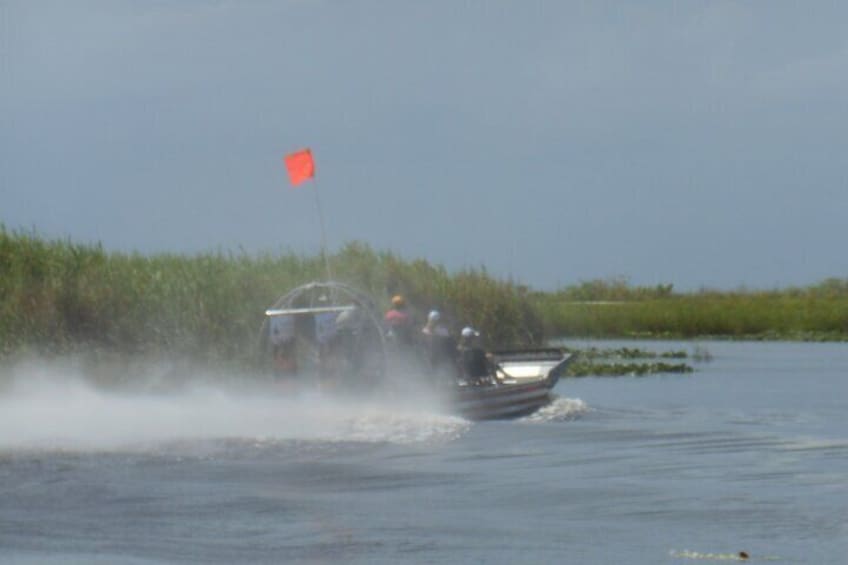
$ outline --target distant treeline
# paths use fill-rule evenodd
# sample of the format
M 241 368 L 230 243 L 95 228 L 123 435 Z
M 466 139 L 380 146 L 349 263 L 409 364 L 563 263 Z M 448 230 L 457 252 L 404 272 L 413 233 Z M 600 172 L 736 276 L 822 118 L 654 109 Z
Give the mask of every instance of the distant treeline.
M 848 340 L 848 279 L 831 278 L 813 286 L 775 290 L 749 290 L 719 291 L 706 289 L 688 293 L 675 293 L 671 284 L 652 287 L 636 287 L 628 285 L 625 279 L 595 280 L 550 293 L 534 293 L 533 299 L 545 321 L 547 331 L 555 335 L 573 335 L 591 337 L 721 337 L 755 339 Z
M 211 361 L 250 361 L 255 352 L 265 309 L 294 286 L 326 277 L 324 258 L 287 253 L 257 255 L 217 252 L 189 256 L 170 254 L 141 255 L 105 251 L 100 245 L 84 245 L 65 240 L 47 240 L 34 234 L 0 228 L 0 357 L 20 353 L 57 354 L 81 351 L 181 355 Z M 330 258 L 334 277 L 368 292 L 387 307 L 393 294 L 405 294 L 413 312 L 422 325 L 430 308 L 441 309 L 455 329 L 467 324 L 486 329 L 488 342 L 494 347 L 536 344 L 544 339 L 543 323 L 526 289 L 492 277 L 483 269 L 467 269 L 454 274 L 421 260 L 406 261 L 388 252 L 376 252 L 364 244 L 350 243 Z
M 105 251 L 100 245 L 84 245 L 65 240 L 48 240 L 35 234 L 0 228 L 0 357 L 19 353 L 54 354 L 84 350 L 140 354 L 175 354 L 212 360 L 249 361 L 254 354 L 265 308 L 294 286 L 325 277 L 324 258 L 287 253 L 252 255 L 246 253 L 214 252 L 195 255 L 118 253 Z M 483 267 L 452 273 L 422 260 L 406 260 L 387 252 L 378 252 L 360 243 L 350 243 L 329 258 L 336 278 L 368 292 L 387 307 L 392 294 L 405 294 L 420 322 L 433 307 L 442 310 L 455 330 L 468 323 L 483 330 L 491 348 L 542 344 L 547 336 L 644 337 L 695 337 L 708 336 L 795 339 L 848 339 L 848 279 L 830 279 L 810 288 L 756 291 L 675 293 L 672 286 L 634 287 L 619 279 L 586 282 L 554 292 L 535 292 L 525 286 L 494 278 Z

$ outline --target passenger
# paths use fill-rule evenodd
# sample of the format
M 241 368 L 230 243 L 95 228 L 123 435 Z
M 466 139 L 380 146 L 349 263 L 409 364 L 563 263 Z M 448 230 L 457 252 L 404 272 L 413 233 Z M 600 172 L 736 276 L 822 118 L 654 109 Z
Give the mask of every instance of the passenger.
M 362 311 L 357 306 L 343 311 L 335 319 L 336 333 L 334 347 L 338 356 L 347 369 L 357 372 L 362 368 L 363 360 L 363 351 L 360 342 L 363 319 Z
M 392 308 L 387 311 L 384 318 L 388 337 L 396 343 L 403 346 L 410 346 L 412 343 L 412 321 L 406 307 L 406 302 L 403 296 L 399 295 L 395 295 L 392 299 Z
M 460 341 L 457 349 L 458 355 L 458 366 L 461 378 L 470 384 L 478 385 L 486 383 L 493 384 L 492 377 L 493 373 L 490 361 L 481 344 L 480 333 L 472 327 L 466 327 L 462 330 Z
M 297 371 L 295 322 L 294 318 L 287 316 L 275 316 L 270 319 L 269 337 L 272 348 L 274 375 L 279 377 L 296 375 Z
M 448 329 L 441 320 L 441 315 L 439 311 L 434 310 L 429 313 L 427 323 L 421 330 L 425 354 L 431 369 L 438 371 L 443 370 L 450 367 L 456 350 L 455 342 Z
M 279 377 L 295 375 L 297 372 L 297 365 L 295 353 L 295 339 L 291 338 L 274 345 L 273 351 L 274 369 L 275 375 Z

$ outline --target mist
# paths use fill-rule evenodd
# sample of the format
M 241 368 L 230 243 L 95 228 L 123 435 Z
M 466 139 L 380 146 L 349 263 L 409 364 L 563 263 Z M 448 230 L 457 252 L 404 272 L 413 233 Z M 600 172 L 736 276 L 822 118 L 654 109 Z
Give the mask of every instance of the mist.
M 460 436 L 469 425 L 466 420 L 446 414 L 437 397 L 416 391 L 392 400 L 382 392 L 359 398 L 311 390 L 283 390 L 279 384 L 251 376 L 232 375 L 227 379 L 198 370 L 181 373 L 175 385 L 163 385 L 160 368 L 153 364 L 145 368 L 147 376 L 132 378 L 132 386 L 108 386 L 96 383 L 102 376 L 44 361 L 29 361 L 0 371 L 0 449 L 123 450 L 142 450 L 177 442 L 204 440 L 238 440 L 250 442 L 267 442 L 299 440 L 383 442 L 402 443 L 447 440 Z

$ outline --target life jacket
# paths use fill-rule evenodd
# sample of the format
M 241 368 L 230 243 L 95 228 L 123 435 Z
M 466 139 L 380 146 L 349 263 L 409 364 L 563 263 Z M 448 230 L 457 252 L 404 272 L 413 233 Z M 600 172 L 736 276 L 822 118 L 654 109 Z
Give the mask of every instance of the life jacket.
M 389 327 L 405 326 L 410 323 L 410 316 L 404 311 L 395 309 L 391 309 L 385 313 L 384 320 Z
M 391 338 L 404 345 L 410 345 L 412 342 L 412 330 L 411 319 L 408 313 L 404 311 L 396 309 L 390 309 L 385 315 L 384 320 L 386 324 L 388 332 Z

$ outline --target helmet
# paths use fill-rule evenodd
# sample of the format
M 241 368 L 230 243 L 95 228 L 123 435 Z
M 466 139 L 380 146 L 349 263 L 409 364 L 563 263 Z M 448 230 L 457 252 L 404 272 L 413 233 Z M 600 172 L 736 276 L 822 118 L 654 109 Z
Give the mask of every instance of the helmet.
M 466 327 L 461 330 L 461 336 L 466 339 L 469 338 L 477 337 L 481 334 L 473 328 L 469 326 Z
M 405 300 L 403 296 L 401 295 L 397 295 L 393 296 L 392 301 L 393 306 L 399 307 L 405 305 Z
M 432 310 L 428 315 L 428 321 L 431 322 L 435 322 L 440 320 L 440 312 L 436 310 Z

